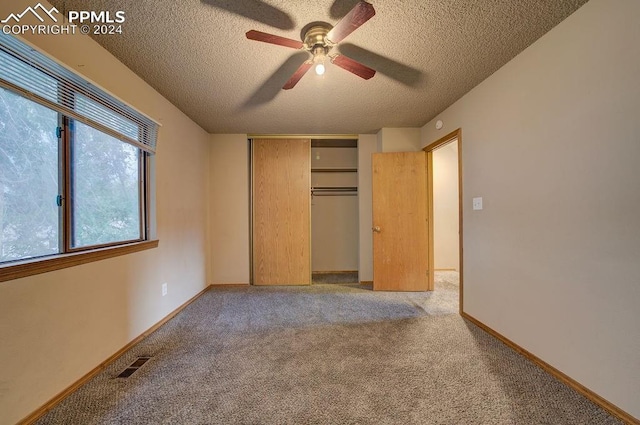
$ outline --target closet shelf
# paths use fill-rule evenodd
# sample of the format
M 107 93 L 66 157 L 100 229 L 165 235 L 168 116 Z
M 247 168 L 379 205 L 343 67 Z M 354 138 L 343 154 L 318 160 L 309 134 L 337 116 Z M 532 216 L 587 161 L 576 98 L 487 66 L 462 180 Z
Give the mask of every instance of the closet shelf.
M 311 172 L 327 173 L 332 172 L 357 172 L 357 168 L 347 168 L 334 167 L 330 168 L 311 168 Z

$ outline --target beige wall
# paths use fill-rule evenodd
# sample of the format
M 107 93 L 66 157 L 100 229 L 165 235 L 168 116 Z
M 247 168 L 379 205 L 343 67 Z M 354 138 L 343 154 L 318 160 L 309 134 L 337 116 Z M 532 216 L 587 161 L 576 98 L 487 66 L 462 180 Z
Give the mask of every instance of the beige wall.
M 434 234 L 434 269 L 459 269 L 459 235 L 458 230 L 459 226 L 458 173 L 458 145 L 456 140 L 433 151 L 433 192 Z
M 373 252 L 372 227 L 372 168 L 371 155 L 377 151 L 378 135 L 360 134 L 358 141 L 358 192 L 359 214 L 359 281 L 373 281 Z
M 358 196 L 314 196 L 311 201 L 312 253 L 312 271 L 354 271 L 358 269 Z M 358 153 L 357 148 L 311 148 L 311 164 L 312 168 L 358 168 Z M 311 172 L 311 187 L 358 187 L 357 174 L 353 172 L 335 173 L 317 173 Z
M 639 222 L 640 142 L 640 95 L 639 2 L 635 0 L 592 0 L 437 117 L 446 123 L 441 131 L 434 130 L 435 120 L 423 127 L 423 146 L 457 128 L 462 127 L 464 195 L 464 307 L 465 311 L 632 415 L 640 419 L 640 227 Z M 484 197 L 484 210 L 473 212 L 470 200 L 478 196 Z
M 357 168 L 358 162 L 357 160 L 358 156 L 357 148 L 342 148 L 314 147 L 311 150 L 311 168 Z M 319 173 L 317 176 L 321 176 Z
M 421 141 L 421 128 L 382 128 L 377 135 L 377 148 L 378 152 L 403 152 L 418 151 L 422 148 Z
M 0 424 L 12 424 L 29 414 L 206 287 L 206 207 L 208 176 L 209 136 L 199 127 L 90 38 L 79 36 L 28 36 L 29 41 L 140 110 L 161 122 L 156 159 L 157 187 L 157 233 L 160 240 L 159 248 L 26 278 L 0 283 Z M 34 4 L 26 0 L 0 3 L 0 17 Z M 168 282 L 168 296 L 161 297 L 161 285 Z
M 248 284 L 250 279 L 250 219 L 249 204 L 250 200 L 249 185 L 249 146 L 246 134 L 212 134 L 211 138 L 210 163 L 209 222 L 211 235 L 210 242 L 211 284 Z
M 311 214 L 312 240 L 312 271 L 358 271 L 358 196 L 317 196 L 312 199 Z

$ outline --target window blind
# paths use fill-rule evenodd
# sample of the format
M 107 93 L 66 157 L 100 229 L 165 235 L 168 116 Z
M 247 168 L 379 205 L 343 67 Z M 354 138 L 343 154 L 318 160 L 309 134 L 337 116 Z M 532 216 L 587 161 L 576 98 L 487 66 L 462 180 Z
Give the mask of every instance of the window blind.
M 94 127 L 130 144 L 134 145 L 150 153 L 155 153 L 157 140 L 158 124 L 144 115 L 90 83 L 70 70 L 11 35 L 0 33 L 0 86 L 16 91 L 33 100 L 55 110 Z

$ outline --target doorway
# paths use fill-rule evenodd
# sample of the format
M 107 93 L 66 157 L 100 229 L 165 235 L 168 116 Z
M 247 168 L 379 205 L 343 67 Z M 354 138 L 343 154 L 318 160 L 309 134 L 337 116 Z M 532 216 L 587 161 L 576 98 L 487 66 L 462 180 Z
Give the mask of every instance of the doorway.
M 432 166 L 429 171 L 433 198 L 431 203 L 433 222 L 433 234 L 431 244 L 433 252 L 434 282 L 434 289 L 443 291 L 457 297 L 459 305 L 458 310 L 462 312 L 463 291 L 462 266 L 462 203 L 461 130 L 460 128 L 422 149 L 429 155 Z

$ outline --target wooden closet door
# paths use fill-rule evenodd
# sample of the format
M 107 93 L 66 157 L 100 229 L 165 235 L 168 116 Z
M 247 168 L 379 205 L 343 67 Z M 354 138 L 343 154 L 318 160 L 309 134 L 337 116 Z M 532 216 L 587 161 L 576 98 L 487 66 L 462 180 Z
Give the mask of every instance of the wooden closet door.
M 310 139 L 254 139 L 252 148 L 253 156 L 253 284 L 258 285 L 311 285 L 310 241 Z

